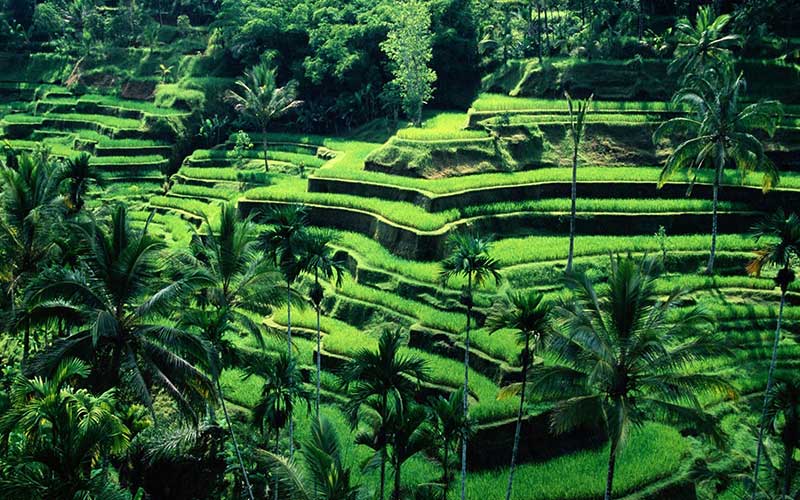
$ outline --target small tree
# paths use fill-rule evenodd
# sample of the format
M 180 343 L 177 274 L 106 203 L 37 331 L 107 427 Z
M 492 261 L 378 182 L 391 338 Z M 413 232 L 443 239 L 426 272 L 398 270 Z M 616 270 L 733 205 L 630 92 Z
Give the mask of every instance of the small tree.
M 437 77 L 435 71 L 429 67 L 432 57 L 432 48 L 431 17 L 426 5 L 418 0 L 407 0 L 396 10 L 395 23 L 381 47 L 392 63 L 391 69 L 402 98 L 404 111 L 416 127 L 421 125 L 423 107 L 433 96 L 433 85 Z
M 298 85 L 296 81 L 291 81 L 282 87 L 277 87 L 276 70 L 262 63 L 253 67 L 245 73 L 245 79 L 236 81 L 237 91 L 231 90 L 227 92 L 225 98 L 234 104 L 234 109 L 246 119 L 257 125 L 262 133 L 263 155 L 265 170 L 269 169 L 267 154 L 268 147 L 267 130 L 270 123 L 302 105 L 303 101 L 297 99 L 298 91 Z
M 567 272 L 571 272 L 573 260 L 576 212 L 577 188 L 577 177 L 578 155 L 580 145 L 585 129 L 585 118 L 592 100 L 593 96 L 591 96 L 585 100 L 575 103 L 569 94 L 565 92 L 568 103 L 570 122 L 570 135 L 573 143 L 571 197 L 570 234 L 567 268 Z
M 778 240 L 768 244 L 756 252 L 756 258 L 748 265 L 747 269 L 750 275 L 760 276 L 762 269 L 765 265 L 774 265 L 780 268 L 774 280 L 781 292 L 779 310 L 765 392 L 765 398 L 759 428 L 756 458 L 753 476 L 753 498 L 755 498 L 758 482 L 758 477 L 763 446 L 763 435 L 768 416 L 769 401 L 774 373 L 777 365 L 778 349 L 781 337 L 782 323 L 788 289 L 795 279 L 795 274 L 792 268 L 793 260 L 800 258 L 800 218 L 795 214 L 787 214 L 781 209 L 758 224 L 755 228 L 755 235 L 758 241 L 764 238 L 774 238 Z

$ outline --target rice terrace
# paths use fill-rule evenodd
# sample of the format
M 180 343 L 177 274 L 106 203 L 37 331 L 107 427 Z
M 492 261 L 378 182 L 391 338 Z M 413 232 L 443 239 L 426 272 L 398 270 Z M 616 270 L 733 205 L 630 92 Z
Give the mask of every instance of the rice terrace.
M 0 0 L 0 499 L 549 500 L 780 500 L 800 498 L 800 128 L 800 2 L 778 0 Z

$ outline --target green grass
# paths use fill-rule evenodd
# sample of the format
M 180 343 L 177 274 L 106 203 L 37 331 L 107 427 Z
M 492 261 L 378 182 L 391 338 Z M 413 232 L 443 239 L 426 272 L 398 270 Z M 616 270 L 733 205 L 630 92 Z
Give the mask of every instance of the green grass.
M 419 206 L 408 203 L 390 201 L 374 198 L 367 198 L 342 194 L 312 193 L 306 191 L 306 179 L 284 177 L 273 185 L 251 189 L 244 193 L 244 197 L 251 200 L 278 201 L 325 205 L 360 210 L 381 215 L 392 222 L 424 231 L 438 230 L 448 223 L 458 219 L 458 211 L 454 210 L 436 213 L 429 213 Z
M 466 207 L 438 212 L 429 212 L 416 204 L 352 195 L 311 192 L 306 191 L 306 183 L 305 179 L 283 177 L 270 186 L 254 188 L 243 193 L 246 199 L 260 201 L 277 201 L 313 204 L 359 210 L 378 215 L 394 223 L 421 231 L 436 231 L 455 221 L 471 217 L 520 212 L 543 213 L 566 213 L 569 209 L 569 199 L 549 199 L 524 202 L 504 202 L 487 205 Z M 579 199 L 578 208 L 579 212 L 606 213 L 652 213 L 705 212 L 711 210 L 711 203 L 706 200 L 680 198 L 674 199 Z M 722 210 L 731 210 L 744 208 L 738 205 L 723 204 Z
M 501 94 L 481 94 L 472 105 L 472 109 L 479 112 L 488 111 L 494 112 L 511 111 L 525 111 L 529 110 L 542 111 L 568 111 L 568 104 L 566 99 L 550 99 L 519 97 L 513 97 Z M 590 109 L 594 111 L 627 111 L 654 112 L 669 111 L 675 108 L 669 102 L 642 101 L 604 101 L 594 100 Z
M 519 401 L 516 397 L 497 401 L 498 387 L 485 376 L 470 370 L 470 391 L 474 392 L 477 399 L 472 401 L 470 410 L 473 417 L 480 422 L 489 422 L 513 416 Z M 378 346 L 376 334 L 366 332 L 334 318 L 323 316 L 320 321 L 323 332 L 327 332 L 323 340 L 323 349 L 329 352 L 349 357 L 353 357 L 360 349 L 374 349 Z M 406 349 L 407 352 L 426 361 L 430 378 L 434 383 L 447 386 L 454 389 L 460 387 L 463 382 L 463 365 L 458 361 L 438 356 L 416 349 Z M 292 314 L 293 325 L 310 329 L 314 329 L 316 325 L 316 316 L 310 308 L 298 310 L 293 309 Z M 278 324 L 286 325 L 286 309 L 275 312 L 274 319 Z
M 267 155 L 268 159 L 311 168 L 319 168 L 327 161 L 312 155 L 272 150 L 268 150 Z M 196 150 L 191 156 L 190 161 L 195 160 L 235 160 L 236 157 L 233 151 L 227 150 Z M 256 147 L 245 152 L 245 157 L 251 159 L 263 159 L 263 150 Z
M 604 490 L 608 456 L 608 445 L 600 449 L 581 451 L 539 463 L 520 464 L 516 473 L 513 500 L 531 500 L 584 499 L 601 497 Z M 618 458 L 613 493 L 620 495 L 631 492 L 677 472 L 689 451 L 689 442 L 673 429 L 659 424 L 646 424 L 640 429 L 633 432 Z M 486 497 L 487 493 L 504 491 L 507 480 L 507 469 L 500 469 L 493 471 L 472 473 L 468 476 L 467 493 L 470 498 Z M 453 490 L 448 498 L 458 498 L 459 493 Z
M 493 187 L 552 182 L 571 182 L 571 168 L 545 168 L 509 173 L 493 173 L 437 179 L 423 179 L 399 176 L 363 170 L 363 162 L 360 167 L 344 162 L 339 163 L 334 160 L 324 167 L 316 171 L 314 176 L 374 183 L 413 189 L 432 195 L 456 193 L 461 191 Z M 658 180 L 661 169 L 656 167 L 595 167 L 585 166 L 578 169 L 578 182 L 651 182 L 655 184 Z M 779 188 L 800 189 L 800 174 L 793 172 L 782 172 Z M 751 174 L 745 181 L 745 185 L 761 187 L 761 175 Z M 740 185 L 739 175 L 726 173 L 725 185 Z M 711 178 L 707 172 L 701 172 L 697 179 L 701 183 L 710 183 Z M 688 182 L 686 174 L 677 174 L 673 177 L 672 182 Z
M 143 155 L 139 156 L 95 156 L 91 158 L 91 164 L 96 165 L 114 165 L 137 164 L 149 164 L 160 165 L 168 162 L 165 158 L 159 155 Z
M 468 130 L 464 130 L 467 124 L 467 116 L 462 113 L 445 112 L 447 113 L 439 113 L 424 121 L 420 128 L 409 127 L 398 130 L 397 137 L 402 139 L 416 141 L 439 141 L 464 140 L 485 138 L 489 135 L 484 131 Z
M 230 200 L 238 195 L 238 191 L 227 187 L 218 186 L 214 187 L 199 186 L 184 184 L 174 184 L 170 191 L 172 193 L 192 197 L 208 198 L 213 199 Z

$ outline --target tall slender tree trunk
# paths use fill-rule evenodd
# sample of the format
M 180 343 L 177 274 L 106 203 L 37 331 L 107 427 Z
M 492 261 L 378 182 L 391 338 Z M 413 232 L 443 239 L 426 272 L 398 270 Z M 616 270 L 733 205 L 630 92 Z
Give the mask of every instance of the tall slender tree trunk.
M 321 377 L 321 328 L 320 319 L 321 313 L 320 308 L 320 304 L 315 304 L 316 310 L 317 347 L 316 364 L 316 416 L 319 420 L 320 408 Z M 318 270 L 315 270 L 315 282 L 318 288 L 319 287 Z
M 518 412 L 514 439 L 512 451 L 511 462 L 507 487 L 506 500 L 510 500 L 512 492 L 514 475 L 519 446 L 521 431 L 522 420 L 524 408 L 527 373 L 530 356 L 530 342 L 529 335 L 526 335 L 525 350 L 523 353 L 522 374 L 522 381 L 520 401 Z
M 275 450 L 275 454 L 278 455 L 280 450 L 280 428 L 276 428 Z M 274 479 L 274 500 L 278 500 L 279 490 L 279 483 L 277 475 Z
M 722 174 L 724 167 L 720 166 L 715 174 L 713 186 L 712 218 L 712 238 L 711 249 L 706 272 L 709 275 L 713 274 L 713 269 L 715 258 L 718 227 L 718 194 L 720 186 Z
M 545 4 L 543 8 L 544 12 L 545 37 L 544 38 L 547 44 L 548 54 L 551 46 L 550 39 L 550 28 L 548 18 L 548 7 L 545 1 Z
M 394 487 L 393 500 L 400 500 L 401 478 L 401 469 L 402 465 L 399 457 L 395 461 L 394 467 L 395 467 Z
M 287 345 L 288 359 L 291 363 L 292 357 L 292 347 L 291 316 L 291 282 L 287 277 Z M 293 417 L 293 411 L 291 408 L 288 415 L 289 419 L 288 425 L 289 429 L 289 454 L 290 458 L 293 458 L 293 450 L 294 452 L 293 441 L 294 426 Z M 290 374 L 289 384 L 293 383 L 292 382 Z
M 446 499 L 449 489 L 449 448 L 450 442 L 445 441 L 444 445 L 443 476 L 443 482 L 444 496 Z
M 464 370 L 464 379 L 462 403 L 463 414 L 465 424 L 468 420 L 469 407 L 468 403 L 469 391 L 468 385 L 469 379 L 469 362 L 470 340 L 470 329 L 472 305 L 472 274 L 470 273 L 468 277 L 468 288 L 467 286 L 468 299 L 466 319 L 465 342 Z M 467 455 L 468 439 L 466 425 L 462 431 L 461 468 L 461 500 L 466 500 Z
M 769 395 L 772 385 L 774 372 L 777 364 L 778 347 L 781 335 L 782 317 L 785 305 L 786 290 L 782 288 L 778 319 L 773 344 L 771 361 L 769 367 L 763 407 L 760 421 L 757 445 L 757 450 L 753 475 L 753 489 L 751 499 L 755 500 L 758 489 L 758 478 L 763 447 L 763 435 L 766 423 L 766 417 Z
M 612 500 L 612 494 L 613 482 L 616 460 L 616 454 L 617 442 L 613 440 L 611 442 L 610 449 L 607 473 L 606 488 L 604 498 L 606 500 Z
M 643 37 L 644 22 L 644 18 L 643 5 L 644 0 L 637 0 L 638 6 L 638 40 L 641 41 Z
M 543 44 L 542 30 L 541 7 L 538 0 L 536 5 L 537 11 L 537 38 L 538 52 L 539 62 L 541 63 L 543 59 L 543 48 L 542 44 Z
M 267 150 L 268 152 L 268 146 L 267 131 L 266 126 L 262 126 L 263 146 L 263 161 L 264 159 L 265 172 L 269 172 L 268 155 Z
M 385 426 L 388 410 L 388 396 L 385 392 L 382 396 L 381 419 L 381 426 L 379 434 L 379 437 L 381 445 L 380 484 L 380 493 L 379 500 L 384 500 L 385 496 L 385 487 L 386 465 L 387 456 L 386 453 L 386 431 Z
M 793 460 L 794 446 L 785 446 L 784 459 L 784 473 L 782 490 L 782 494 L 784 498 L 789 498 L 793 472 L 792 473 L 793 464 Z
M 385 496 L 385 488 L 386 466 L 386 453 L 385 442 L 380 451 L 381 455 L 380 474 L 380 478 L 379 499 L 384 500 Z M 385 434 L 382 429 L 381 434 Z
M 26 324 L 23 337 L 23 358 L 22 356 L 23 365 L 27 361 L 30 351 L 30 334 L 31 332 L 30 319 L 26 319 Z
M 573 148 L 572 169 L 571 192 L 571 204 L 570 227 L 569 249 L 567 266 L 566 270 L 568 272 L 572 271 L 573 260 L 574 256 L 574 245 L 576 218 L 577 183 L 577 177 L 578 155 L 579 144 L 578 139 L 575 139 Z
M 227 427 L 232 440 L 237 458 L 245 485 L 249 499 L 254 500 L 254 497 L 249 479 L 240 450 L 227 409 L 224 396 L 219 378 L 217 375 L 216 380 L 217 388 Z

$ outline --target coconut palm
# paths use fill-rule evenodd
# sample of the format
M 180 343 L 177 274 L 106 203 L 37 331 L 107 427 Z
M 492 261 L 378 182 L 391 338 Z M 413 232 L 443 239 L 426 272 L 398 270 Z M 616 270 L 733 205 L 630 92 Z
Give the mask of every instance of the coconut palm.
M 442 269 L 440 273 L 440 280 L 444 286 L 452 279 L 456 277 L 462 277 L 468 279 L 462 295 L 462 302 L 466 308 L 466 322 L 464 348 L 464 376 L 462 409 L 464 414 L 464 420 L 468 422 L 468 395 L 470 335 L 472 310 L 474 306 L 473 293 L 473 288 L 481 285 L 490 279 L 494 279 L 495 283 L 499 284 L 501 280 L 498 262 L 489 256 L 491 245 L 490 239 L 467 233 L 453 233 L 448 243 L 449 255 L 442 263 Z M 465 433 L 462 437 L 461 464 L 461 500 L 466 499 L 466 470 L 468 438 Z
M 793 213 L 788 216 L 781 208 L 777 212 L 767 217 L 754 228 L 754 234 L 757 240 L 764 238 L 774 238 L 774 240 L 756 253 L 756 258 L 749 264 L 747 270 L 751 274 L 759 277 L 764 266 L 771 265 L 779 266 L 779 270 L 774 282 L 781 290 L 780 304 L 765 392 L 765 399 L 759 429 L 755 466 L 753 474 L 754 494 L 756 489 L 763 445 L 763 434 L 766 423 L 766 416 L 773 375 L 777 364 L 778 346 L 780 341 L 783 315 L 788 288 L 795 281 L 795 274 L 792 268 L 792 259 L 800 257 L 800 217 Z
M 700 360 L 725 353 L 724 345 L 709 331 L 714 322 L 712 316 L 700 306 L 684 311 L 676 308 L 687 296 L 687 290 L 676 289 L 662 300 L 656 290 L 657 265 L 654 259 L 646 258 L 639 262 L 629 256 L 612 258 L 607 290 L 600 293 L 584 274 L 569 274 L 565 281 L 572 292 L 572 298 L 555 309 L 564 325 L 551 333 L 548 348 L 553 364 L 533 366 L 530 381 L 532 393 L 554 403 L 551 418 L 551 429 L 558 434 L 603 422 L 610 447 L 605 492 L 605 500 L 611 499 L 616 458 L 632 427 L 640 425 L 646 420 L 693 425 L 696 430 L 715 436 L 715 419 L 704 411 L 697 396 L 703 394 L 734 395 L 731 386 L 716 375 L 691 371 L 690 366 Z
M 288 205 L 272 210 L 268 213 L 265 222 L 271 225 L 270 229 L 259 237 L 261 247 L 283 272 L 286 288 L 287 322 L 287 355 L 291 360 L 292 354 L 292 320 L 291 316 L 293 296 L 292 285 L 303 271 L 302 250 L 306 232 L 305 229 L 308 223 L 306 207 L 299 205 Z M 294 448 L 293 443 L 294 425 L 293 418 L 289 415 L 289 442 L 290 458 L 293 457 Z
M 303 443 L 302 452 L 305 467 L 301 467 L 292 461 L 274 453 L 267 453 L 272 472 L 278 479 L 280 487 L 279 500 L 354 500 L 358 498 L 359 488 L 353 485 L 351 468 L 344 463 L 339 438 L 335 428 L 326 417 L 314 419 L 311 425 L 311 436 Z
M 269 125 L 272 121 L 285 115 L 290 111 L 301 106 L 304 102 L 297 99 L 298 91 L 298 85 L 296 81 L 291 81 L 281 88 L 276 85 L 276 68 L 270 68 L 263 62 L 245 72 L 244 79 L 235 81 L 236 90 L 229 90 L 226 94 L 226 99 L 232 103 L 237 112 L 260 128 L 263 139 L 263 155 L 265 170 L 269 170 L 267 154 L 268 147 L 267 132 Z
M 0 166 L 0 243 L 4 253 L 3 273 L 7 286 L 13 317 L 20 293 L 57 249 L 54 228 L 59 220 L 58 188 L 61 175 L 58 168 L 51 162 L 25 154 L 20 156 L 11 155 L 13 165 Z M 30 329 L 26 324 L 23 336 L 23 361 L 27 360 L 30 348 Z
M 380 499 L 384 499 L 387 452 L 389 412 L 396 408 L 404 408 L 412 399 L 419 383 L 427 379 L 427 369 L 423 360 L 401 352 L 403 338 L 400 330 L 383 330 L 378 342 L 377 350 L 362 348 L 341 367 L 339 374 L 345 388 L 349 389 L 349 399 L 344 409 L 355 426 L 363 412 L 373 411 L 377 414 L 379 422 L 377 426 L 376 440 L 380 463 Z
M 680 72 L 684 78 L 693 74 L 701 74 L 710 67 L 729 62 L 731 55 L 731 48 L 741 46 L 744 38 L 735 34 L 725 34 L 725 29 L 731 20 L 731 16 L 727 14 L 715 16 L 712 6 L 701 6 L 698 10 L 694 24 L 688 19 L 682 18 L 676 23 L 675 30 L 677 41 L 673 60 L 669 67 L 670 72 Z
M 510 500 L 521 432 L 521 428 L 524 409 L 528 371 L 534 356 L 534 352 L 540 347 L 549 335 L 551 330 L 551 305 L 543 300 L 543 296 L 535 291 L 526 292 L 508 293 L 507 300 L 497 302 L 489 313 L 486 323 L 492 333 L 502 329 L 509 329 L 515 331 L 518 343 L 522 346 L 521 361 L 522 359 L 521 383 L 508 386 L 505 390 L 505 394 L 518 393 L 520 397 L 520 402 L 518 410 L 508 483 L 506 493 L 506 500 Z
M 777 380 L 770 390 L 767 396 L 767 410 L 765 414 L 766 421 L 780 436 L 784 451 L 783 462 L 783 474 L 781 492 L 783 498 L 790 498 L 793 493 L 791 489 L 794 481 L 794 452 L 800 444 L 800 386 L 795 379 L 786 378 Z
M 67 206 L 71 213 L 77 213 L 83 208 L 84 202 L 84 196 L 91 182 L 98 184 L 102 184 L 102 179 L 99 172 L 91 168 L 90 161 L 91 156 L 84 152 L 66 160 L 64 164 L 65 167 L 62 172 L 62 182 L 66 182 L 68 195 Z
M 677 104 L 684 104 L 690 108 L 688 116 L 677 117 L 665 122 L 655 131 L 653 138 L 657 144 L 663 137 L 677 132 L 689 137 L 675 147 L 662 169 L 658 183 L 660 189 L 678 170 L 687 170 L 691 179 L 689 194 L 700 169 L 706 168 L 713 171 L 713 205 L 711 250 L 707 268 L 709 274 L 713 273 L 717 234 L 718 192 L 723 181 L 725 168 L 737 168 L 743 181 L 748 173 L 758 170 L 763 172 L 762 188 L 765 192 L 778 182 L 779 175 L 775 166 L 765 155 L 762 142 L 754 133 L 759 130 L 772 136 L 780 120 L 782 106 L 776 101 L 762 101 L 744 106 L 739 101 L 745 87 L 743 76 L 734 74 L 731 68 L 707 71 L 704 75 L 692 79 L 690 85 L 676 93 L 672 101 Z
M 25 437 L 21 440 L 13 440 L 0 462 L 0 495 L 4 498 L 114 498 L 113 493 L 120 493 L 112 484 L 107 474 L 99 470 L 98 464 L 112 454 L 123 453 L 129 445 L 130 431 L 114 412 L 116 404 L 116 389 L 112 388 L 97 396 L 75 387 L 75 383 L 89 376 L 89 366 L 76 358 L 62 360 L 50 378 L 26 378 L 20 374 L 14 380 L 10 393 L 11 408 L 0 419 L 0 433 L 7 444 L 9 435 L 14 433 Z
M 459 440 L 465 432 L 469 435 L 471 431 L 470 422 L 464 420 L 464 415 L 462 409 L 463 396 L 460 388 L 447 398 L 440 395 L 431 399 L 427 404 L 432 437 L 438 444 L 437 448 L 441 450 L 442 480 L 443 495 L 446 499 L 449 490 L 450 482 L 450 454 L 453 450 L 453 446 L 457 444 Z
M 92 378 L 93 385 L 100 390 L 122 385 L 154 413 L 152 387 L 157 386 L 174 399 L 186 414 L 196 419 L 195 408 L 214 395 L 213 384 L 196 365 L 205 363 L 209 359 L 207 343 L 197 336 L 180 328 L 169 326 L 171 316 L 177 308 L 177 302 L 188 294 L 195 285 L 190 275 L 163 285 L 157 277 L 169 263 L 163 252 L 164 242 L 148 233 L 149 220 L 141 231 L 133 228 L 124 205 L 115 208 L 108 223 L 93 225 L 85 230 L 86 254 L 77 270 L 57 271 L 38 292 L 43 299 L 62 299 L 85 318 L 84 326 L 75 333 L 57 340 L 31 362 L 31 372 L 46 373 L 66 357 L 77 357 L 91 363 L 96 373 Z
M 245 363 L 244 380 L 254 375 L 264 379 L 264 385 L 258 402 L 253 409 L 254 420 L 259 424 L 263 434 L 267 434 L 268 429 L 273 431 L 275 436 L 275 454 L 279 454 L 281 429 L 292 422 L 294 407 L 299 401 L 309 403 L 311 395 L 304 387 L 299 369 L 295 360 L 282 351 L 276 356 L 268 356 L 261 354 L 248 356 Z M 278 498 L 278 478 L 275 477 L 275 498 Z M 293 448 L 293 435 L 289 434 L 291 451 Z
M 390 458 L 394 471 L 394 477 L 393 500 L 400 500 L 402 484 L 401 483 L 402 465 L 412 457 L 430 448 L 433 440 L 427 421 L 428 414 L 423 407 L 409 401 L 406 405 L 393 407 L 390 411 L 386 424 L 391 436 L 391 447 Z
M 574 245 L 576 214 L 578 154 L 585 129 L 585 119 L 592 101 L 593 95 L 586 99 L 576 103 L 569 94 L 565 92 L 568 104 L 570 123 L 570 134 L 573 146 L 572 167 L 571 196 L 570 233 L 569 245 L 568 260 L 566 269 L 569 273 L 572 269 L 574 250 Z
M 257 249 L 258 237 L 255 226 L 250 218 L 241 221 L 237 208 L 232 204 L 222 204 L 218 226 L 206 218 L 207 235 L 203 237 L 195 236 L 192 247 L 195 252 L 190 264 L 205 278 L 200 290 L 199 307 L 186 312 L 183 318 L 185 323 L 199 328 L 210 345 L 210 374 L 214 380 L 228 429 L 232 439 L 245 484 L 251 498 L 252 493 L 248 477 L 230 419 L 220 381 L 221 370 L 231 364 L 237 350 L 228 336 L 243 333 L 249 334 L 263 347 L 261 328 L 251 317 L 268 314 L 273 306 L 284 303 L 282 277 L 271 261 L 264 259 L 262 253 Z
M 316 312 L 316 340 L 317 344 L 316 357 L 316 390 L 315 409 L 317 418 L 319 418 L 321 379 L 321 327 L 320 322 L 322 301 L 324 297 L 324 289 L 320 282 L 320 277 L 333 282 L 336 287 L 340 286 L 345 263 L 336 259 L 330 245 L 335 241 L 335 235 L 328 231 L 313 231 L 304 235 L 301 242 L 301 267 L 315 278 L 309 293 L 309 298 Z

